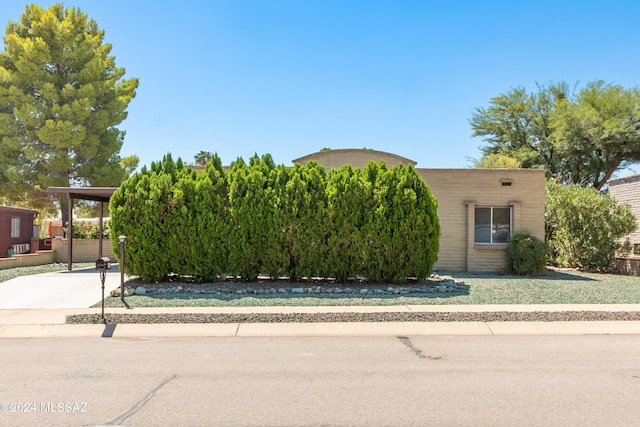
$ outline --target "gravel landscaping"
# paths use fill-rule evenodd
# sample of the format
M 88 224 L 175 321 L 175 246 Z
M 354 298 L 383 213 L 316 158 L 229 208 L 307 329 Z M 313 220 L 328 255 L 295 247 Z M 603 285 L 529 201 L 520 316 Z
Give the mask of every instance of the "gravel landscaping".
M 105 321 L 110 324 L 197 323 L 304 323 L 337 322 L 481 322 L 504 321 L 538 321 L 545 322 L 568 321 L 601 321 L 605 320 L 614 321 L 640 321 L 640 312 L 568 311 L 564 312 L 464 312 L 451 313 L 437 312 L 422 313 L 412 312 L 337 313 L 223 313 L 137 314 L 117 314 L 109 313 L 105 314 Z M 98 324 L 103 322 L 99 313 L 90 315 L 68 315 L 65 323 L 74 324 L 89 323 Z
M 383 306 L 406 305 L 501 304 L 640 304 L 640 277 L 606 273 L 585 272 L 572 270 L 549 269 L 546 275 L 541 277 L 526 277 L 503 275 L 456 273 L 434 275 L 425 281 L 401 285 L 378 285 L 356 282 L 346 284 L 326 283 L 307 283 L 299 284 L 265 281 L 250 284 L 229 282 L 210 284 L 200 284 L 169 282 L 150 284 L 139 283 L 134 280 L 127 283 L 128 291 L 127 304 L 131 307 L 226 307 L 287 306 Z M 170 314 L 106 314 L 109 323 L 239 323 L 308 322 L 438 322 L 542 321 L 546 322 L 565 321 L 623 321 L 640 320 L 640 312 L 574 311 L 551 312 L 536 311 L 532 312 L 440 312 L 310 313 L 274 314 L 252 313 L 214 314 L 192 313 Z M 102 323 L 99 315 L 69 316 L 67 323 Z M 105 299 L 106 307 L 122 307 L 119 295 Z
M 375 285 L 357 281 L 341 284 L 328 282 L 300 283 L 262 281 L 254 283 L 238 283 L 227 281 L 218 283 L 198 284 L 179 282 L 144 283 L 134 280 L 127 281 L 126 301 L 130 307 L 241 307 L 264 306 L 333 306 L 340 305 L 361 306 L 477 304 L 640 304 L 640 277 L 608 273 L 598 273 L 569 270 L 549 269 L 544 277 L 527 277 L 491 274 L 441 273 L 434 275 L 427 280 L 403 285 Z M 121 297 L 115 295 L 104 300 L 107 307 L 122 307 Z
M 130 307 L 246 307 L 271 306 L 361 306 L 507 304 L 640 304 L 640 277 L 616 274 L 557 269 L 549 269 L 544 277 L 529 277 L 489 274 L 449 273 L 440 272 L 427 280 L 399 285 L 384 285 L 355 281 L 347 283 L 321 282 L 292 283 L 265 280 L 253 283 L 224 282 L 200 284 L 173 281 L 157 283 L 143 283 L 134 279 L 127 282 L 126 304 Z M 122 307 L 121 297 L 115 294 L 105 299 L 106 317 L 110 323 L 197 323 L 304 322 L 481 321 L 497 321 L 640 320 L 640 312 L 574 311 L 552 312 L 484 312 L 458 313 L 436 312 L 427 313 L 399 312 L 356 313 L 228 314 L 185 313 L 177 314 L 108 314 L 109 307 Z M 0 282 L 23 275 L 66 270 L 66 263 L 43 266 L 0 270 Z M 100 315 L 76 315 L 67 317 L 67 323 L 103 323 Z M 90 264 L 77 264 L 74 268 L 86 268 Z M 100 301 L 93 307 L 101 307 Z

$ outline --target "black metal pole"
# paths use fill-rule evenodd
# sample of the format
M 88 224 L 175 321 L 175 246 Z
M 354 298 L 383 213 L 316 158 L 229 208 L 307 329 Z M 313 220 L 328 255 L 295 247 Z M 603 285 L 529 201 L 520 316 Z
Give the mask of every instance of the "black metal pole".
M 121 284 L 120 289 L 120 293 L 121 301 L 124 302 L 124 263 L 125 265 L 124 256 L 124 247 L 126 240 L 126 236 L 120 236 L 118 237 L 120 244 L 120 261 L 119 265 L 120 271 L 120 279 Z
M 105 286 L 106 274 L 106 270 L 100 270 L 100 276 L 102 288 L 102 309 L 101 313 L 102 317 L 102 321 L 106 324 L 105 315 L 104 313 L 105 309 Z

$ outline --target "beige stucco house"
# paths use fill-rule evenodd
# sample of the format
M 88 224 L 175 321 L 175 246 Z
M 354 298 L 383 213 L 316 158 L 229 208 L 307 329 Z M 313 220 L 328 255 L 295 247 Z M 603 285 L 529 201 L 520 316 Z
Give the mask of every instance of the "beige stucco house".
M 630 176 L 614 179 L 608 181 L 610 195 L 620 203 L 629 204 L 638 224 L 638 228 L 635 232 L 628 235 L 622 239 L 628 238 L 632 245 L 633 251 L 626 256 L 618 256 L 616 259 L 616 267 L 622 271 L 640 276 L 640 174 Z
M 438 201 L 438 212 L 441 228 L 440 251 L 435 268 L 442 271 L 498 271 L 504 268 L 509 238 L 517 231 L 525 230 L 544 241 L 545 170 L 535 169 L 430 169 L 416 168 Z M 333 149 L 321 151 L 293 160 L 293 163 L 305 164 L 313 159 L 328 170 L 346 164 L 363 169 L 369 161 L 384 161 L 388 168 L 400 164 L 416 166 L 416 162 L 394 154 L 368 149 Z

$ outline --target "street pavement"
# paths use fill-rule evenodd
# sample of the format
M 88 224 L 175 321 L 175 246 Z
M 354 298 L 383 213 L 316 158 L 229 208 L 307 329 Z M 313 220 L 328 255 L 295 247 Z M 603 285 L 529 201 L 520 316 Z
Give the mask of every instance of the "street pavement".
M 91 269 L 19 277 L 0 284 L 0 338 L 50 337 L 54 338 L 77 337 L 220 337 L 301 336 L 368 336 L 491 335 L 565 335 L 640 334 L 640 321 L 569 321 L 547 322 L 369 322 L 288 323 L 161 324 L 145 324 L 79 325 L 65 324 L 66 316 L 76 314 L 101 314 L 101 308 L 89 308 L 101 301 L 101 285 L 98 271 Z M 640 304 L 595 304 L 591 305 L 432 305 L 380 306 L 358 307 L 354 306 L 310 307 L 180 307 L 154 308 L 105 308 L 105 314 L 114 313 L 142 314 L 155 313 L 262 313 L 397 312 L 424 312 L 553 311 L 640 311 Z M 106 275 L 105 294 L 120 286 L 120 273 L 115 265 Z

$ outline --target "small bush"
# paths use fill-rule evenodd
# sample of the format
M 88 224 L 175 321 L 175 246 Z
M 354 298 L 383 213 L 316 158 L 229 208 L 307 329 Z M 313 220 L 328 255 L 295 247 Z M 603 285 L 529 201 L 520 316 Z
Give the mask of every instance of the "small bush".
M 546 256 L 547 248 L 546 244 L 534 236 L 527 232 L 519 232 L 514 235 L 511 240 L 511 244 L 507 251 L 507 266 L 510 272 L 520 275 L 540 275 L 544 274 L 546 263 Z

